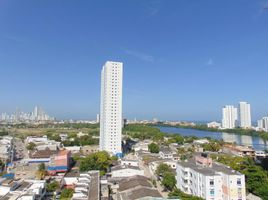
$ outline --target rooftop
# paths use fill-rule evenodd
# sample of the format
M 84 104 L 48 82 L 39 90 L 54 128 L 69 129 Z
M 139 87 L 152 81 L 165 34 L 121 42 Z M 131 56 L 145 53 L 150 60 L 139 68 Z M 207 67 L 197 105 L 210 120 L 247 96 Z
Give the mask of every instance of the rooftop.
M 185 168 L 190 168 L 202 174 L 209 175 L 207 176 L 212 176 L 217 175 L 217 173 L 221 172 L 228 175 L 242 175 L 237 171 L 236 171 L 225 165 L 215 162 L 214 161 L 211 167 L 209 167 L 198 165 L 197 165 L 195 160 L 196 159 L 192 158 L 186 161 L 178 161 L 178 164 Z
M 118 165 L 113 167 L 112 166 L 111 171 L 115 171 L 124 169 L 128 169 L 141 170 L 140 168 L 136 166 L 126 165 Z

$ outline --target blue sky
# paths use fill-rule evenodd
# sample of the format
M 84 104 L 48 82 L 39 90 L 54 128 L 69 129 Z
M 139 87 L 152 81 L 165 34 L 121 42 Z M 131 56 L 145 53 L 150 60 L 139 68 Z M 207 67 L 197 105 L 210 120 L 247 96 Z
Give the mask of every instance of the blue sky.
M 268 14 L 268 1 L 260 0 L 226 0 L 222 1 L 208 0 L 197 1 L 193 0 L 108 0 L 83 1 L 65 0 L 50 0 L 44 1 L 28 0 L 24 1 L 16 0 L 0 0 L 0 71 L 1 85 L 0 112 L 13 112 L 17 106 L 26 111 L 30 111 L 34 105 L 40 105 L 50 114 L 58 118 L 93 119 L 99 111 L 100 81 L 100 73 L 103 63 L 107 60 L 122 61 L 124 65 L 124 89 L 123 108 L 125 117 L 142 119 L 155 117 L 165 120 L 209 120 L 221 118 L 221 107 L 227 104 L 236 104 L 241 100 L 251 102 L 254 120 L 268 114 Z

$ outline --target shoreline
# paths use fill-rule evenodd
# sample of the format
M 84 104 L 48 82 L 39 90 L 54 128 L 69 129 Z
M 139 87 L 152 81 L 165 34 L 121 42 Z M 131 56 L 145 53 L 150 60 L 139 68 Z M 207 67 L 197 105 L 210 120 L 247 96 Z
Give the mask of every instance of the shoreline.
M 268 132 L 260 131 L 256 131 L 251 129 L 245 130 L 247 129 L 242 129 L 238 128 L 234 129 L 223 129 L 225 130 L 213 128 L 209 128 L 205 125 L 198 125 L 194 126 L 188 125 L 171 125 L 160 123 L 154 125 L 157 126 L 168 127 L 179 128 L 190 129 L 204 131 L 213 132 L 217 132 L 222 133 L 222 132 L 234 134 L 241 135 L 255 136 L 259 137 L 264 140 L 267 141 L 268 141 Z

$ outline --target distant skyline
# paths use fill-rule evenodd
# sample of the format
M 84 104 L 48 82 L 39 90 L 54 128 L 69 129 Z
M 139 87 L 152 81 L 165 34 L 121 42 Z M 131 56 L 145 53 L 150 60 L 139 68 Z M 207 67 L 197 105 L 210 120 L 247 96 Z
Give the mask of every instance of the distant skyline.
M 191 1 L 187 0 L 178 1 L 150 0 L 146 1 L 140 0 L 132 1 L 128 0 L 108 1 L 101 0 L 83 1 L 51 1 L 37 1 L 1 0 L 0 5 L 0 76 L 1 80 L 0 89 L 1 94 L 0 105 L 0 113 L 4 112 L 11 113 L 18 107 L 25 111 L 30 111 L 34 105 L 40 105 L 46 110 L 48 114 L 59 119 L 94 119 L 99 112 L 100 96 L 100 74 L 102 66 L 107 60 L 124 62 L 123 114 L 125 118 L 150 119 L 155 117 L 161 120 L 221 120 L 221 110 L 224 105 L 237 105 L 239 101 L 246 101 L 251 104 L 252 117 L 254 121 L 268 115 L 268 89 L 267 84 L 268 64 L 267 59 L 268 53 L 268 11 L 263 9 L 268 5 L 268 1 L 262 0 Z

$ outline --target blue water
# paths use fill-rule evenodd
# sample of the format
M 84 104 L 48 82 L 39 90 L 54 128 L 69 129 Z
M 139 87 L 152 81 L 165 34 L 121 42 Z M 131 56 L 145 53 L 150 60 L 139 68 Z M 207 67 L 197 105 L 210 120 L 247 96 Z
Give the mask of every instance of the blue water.
M 219 140 L 223 140 L 225 142 L 235 143 L 239 145 L 251 146 L 256 150 L 267 150 L 268 148 L 268 142 L 257 136 L 240 135 L 238 134 L 233 133 L 217 132 L 212 132 L 200 130 L 171 127 L 165 127 L 159 126 L 158 128 L 163 132 L 174 134 L 180 134 L 184 136 L 195 136 L 200 138 L 209 137 Z

